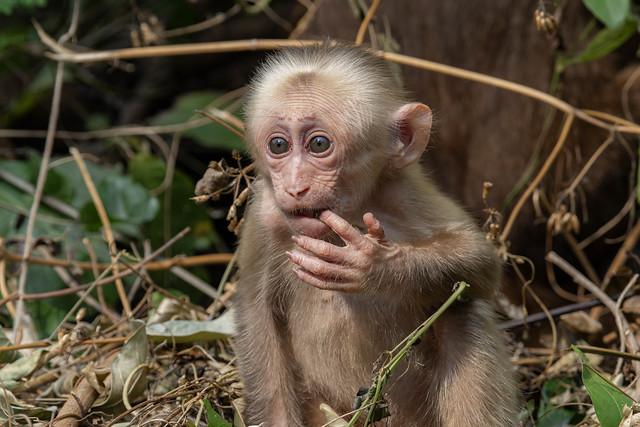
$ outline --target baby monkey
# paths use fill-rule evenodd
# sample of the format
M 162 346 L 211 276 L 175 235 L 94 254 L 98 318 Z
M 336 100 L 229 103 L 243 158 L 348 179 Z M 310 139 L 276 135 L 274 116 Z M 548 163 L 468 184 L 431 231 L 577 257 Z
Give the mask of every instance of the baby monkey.
M 431 110 L 422 103 L 408 103 L 385 62 L 365 50 L 344 45 L 284 50 L 270 57 L 255 74 L 246 106 L 247 142 L 259 175 L 241 233 L 238 262 L 240 273 L 235 311 L 238 330 L 234 344 L 246 393 L 246 422 L 267 427 L 322 426 L 326 422 L 318 408 L 323 401 L 340 413 L 350 412 L 358 389 L 370 385 L 375 364 L 384 351 L 392 349 L 446 300 L 455 282 L 463 280 L 471 284 L 464 302 L 457 302 L 435 324 L 390 379 L 383 391 L 390 415 L 379 424 L 393 426 L 482 427 L 515 425 L 518 395 L 505 346 L 493 319 L 492 300 L 499 283 L 501 267 L 494 251 L 474 222 L 456 203 L 440 192 L 422 171 L 418 161 L 427 146 L 432 120 Z

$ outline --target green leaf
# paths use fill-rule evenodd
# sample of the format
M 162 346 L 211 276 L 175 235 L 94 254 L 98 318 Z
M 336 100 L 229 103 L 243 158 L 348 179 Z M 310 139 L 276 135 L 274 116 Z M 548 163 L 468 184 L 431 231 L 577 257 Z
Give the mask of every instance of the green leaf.
M 168 219 L 163 215 L 158 215 L 149 223 L 145 227 L 145 236 L 150 238 L 153 247 L 158 247 L 171 237 L 186 227 L 191 227 L 192 232 L 174 244 L 171 249 L 170 253 L 192 253 L 196 250 L 206 250 L 214 242 L 220 239 L 213 228 L 211 220 L 207 213 L 207 208 L 204 204 L 198 205 L 189 198 L 193 196 L 195 184 L 191 178 L 181 171 L 176 170 L 172 184 L 170 201 L 163 193 L 160 202 L 162 212 L 168 212 Z M 164 234 L 166 224 L 165 220 L 170 222 L 170 231 L 168 235 Z
M 537 427 L 562 427 L 571 425 L 570 421 L 575 415 L 577 411 L 567 408 L 557 407 L 552 403 L 552 399 L 556 396 L 560 395 L 571 389 L 573 385 L 569 379 L 561 378 L 554 378 L 545 382 L 541 389 L 541 398 L 538 410 L 536 423 Z
M 227 421 L 217 412 L 213 408 L 210 402 L 206 398 L 203 402 L 206 410 L 207 416 L 207 427 L 232 427 L 231 423 Z
M 572 344 L 572 350 L 578 354 L 582 363 L 582 379 L 586 389 L 591 399 L 598 419 L 603 427 L 618 427 L 623 417 L 622 411 L 625 406 L 630 407 L 634 404 L 634 400 L 592 367 L 583 352 Z
M 560 408 L 556 407 L 550 409 L 543 413 L 539 415 L 539 417 L 536 421 L 536 427 L 563 427 L 568 426 L 573 424 L 569 423 L 575 414 L 574 412 L 569 410 L 566 408 Z
M 165 175 L 165 164 L 161 159 L 148 153 L 138 153 L 129 161 L 128 168 L 130 176 L 137 182 L 143 185 L 148 190 L 156 188 L 163 182 Z
M 195 110 L 203 110 L 216 99 L 220 95 L 218 93 L 209 91 L 187 93 L 177 98 L 173 106 L 168 110 L 162 112 L 156 116 L 151 120 L 151 124 L 156 125 L 164 125 L 184 123 L 195 118 L 203 117 L 195 113 Z M 197 142 L 203 145 L 210 147 L 229 150 L 237 149 L 242 150 L 245 148 L 242 138 L 227 129 L 223 126 L 216 123 L 212 123 L 206 125 L 188 130 L 184 132 L 184 136 L 192 138 Z
M 20 354 L 15 350 L 6 351 L 0 352 L 0 364 L 4 364 L 8 363 L 13 362 L 19 358 Z M 0 329 L 0 345 L 5 346 L 11 345 L 14 343 L 8 339 L 6 335 L 2 329 Z
M 75 297 L 59 297 L 42 300 L 29 301 L 26 303 L 29 312 L 32 316 L 40 337 L 49 336 L 72 307 L 75 301 Z M 65 285 L 53 269 L 47 266 L 31 265 L 28 272 L 27 293 L 35 293 L 55 290 L 64 288 Z M 49 235 L 39 233 L 36 235 Z
M 113 227 L 124 234 L 135 237 L 140 235 L 139 226 L 153 219 L 158 212 L 159 204 L 157 198 L 151 197 L 145 188 L 135 182 L 128 176 L 112 173 L 106 179 L 102 179 L 96 182 L 96 188 L 101 198 Z M 89 200 L 80 208 L 80 219 L 89 230 L 96 231 L 100 229 L 101 223 L 93 201 Z
M 47 0 L 0 0 L 0 13 L 8 15 L 12 13 L 14 8 L 20 7 L 24 7 L 28 8 L 33 7 L 41 7 L 46 5 Z
M 567 67 L 574 64 L 592 61 L 600 58 L 614 51 L 632 36 L 636 32 L 637 26 L 637 22 L 632 19 L 628 19 L 622 24 L 614 28 L 606 28 L 599 31 L 582 51 L 573 56 L 559 58 L 558 63 L 561 72 Z
M 584 5 L 602 22 L 609 28 L 614 28 L 621 24 L 630 13 L 630 0 L 583 0 Z

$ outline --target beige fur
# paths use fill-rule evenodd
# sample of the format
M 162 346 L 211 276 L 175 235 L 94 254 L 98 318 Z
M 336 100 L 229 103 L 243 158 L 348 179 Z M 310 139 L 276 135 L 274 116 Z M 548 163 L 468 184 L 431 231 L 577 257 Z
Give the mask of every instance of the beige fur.
M 393 121 L 394 114 L 402 105 L 403 94 L 395 85 L 383 63 L 360 49 L 324 47 L 285 52 L 271 58 L 256 76 L 246 110 L 250 148 L 259 165 L 259 173 L 241 237 L 238 260 L 241 277 L 235 302 L 238 326 L 235 342 L 240 372 L 246 386 L 247 422 L 269 426 L 321 426 L 318 404 L 325 401 L 340 413 L 349 412 L 357 390 L 370 384 L 375 361 L 424 321 L 450 294 L 454 283 L 462 279 L 473 285 L 465 302 L 458 302 L 437 322 L 390 380 L 384 392 L 392 414 L 379 425 L 435 427 L 512 426 L 517 412 L 518 394 L 502 338 L 495 326 L 491 303 L 499 281 L 501 267 L 492 248 L 466 213 L 436 188 L 415 163 L 397 170 L 389 163 L 400 126 Z M 361 293 L 320 290 L 296 278 L 285 252 L 292 249 L 291 231 L 281 209 L 283 179 L 264 153 L 265 127 L 275 116 L 294 121 L 308 114 L 325 121 L 340 150 L 325 182 L 304 174 L 296 165 L 291 171 L 312 184 L 311 201 L 332 201 L 331 209 L 363 231 L 362 214 L 370 211 L 380 221 L 390 242 L 395 242 L 401 262 L 373 266 Z M 338 243 L 336 236 L 326 236 L 326 240 Z

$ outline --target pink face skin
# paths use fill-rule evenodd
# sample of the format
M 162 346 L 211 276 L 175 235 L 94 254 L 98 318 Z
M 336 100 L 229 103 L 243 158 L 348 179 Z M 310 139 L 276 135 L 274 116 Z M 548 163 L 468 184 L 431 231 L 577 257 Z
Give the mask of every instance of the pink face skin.
M 319 238 L 329 232 L 330 228 L 318 218 L 321 212 L 335 207 L 335 188 L 337 184 L 341 146 L 342 142 L 333 130 L 320 119 L 318 114 L 290 107 L 287 113 L 277 114 L 267 117 L 256 134 L 256 143 L 263 158 L 273 186 L 273 195 L 277 206 L 285 221 L 294 234 L 300 234 L 315 238 Z

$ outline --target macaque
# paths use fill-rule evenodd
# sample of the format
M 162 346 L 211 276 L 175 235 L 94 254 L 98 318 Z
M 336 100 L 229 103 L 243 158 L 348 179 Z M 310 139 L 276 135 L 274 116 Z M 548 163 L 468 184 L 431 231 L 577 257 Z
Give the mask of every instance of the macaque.
M 406 361 L 391 377 L 383 391 L 390 415 L 377 423 L 390 426 L 482 427 L 515 425 L 519 398 L 505 346 L 495 324 L 492 301 L 499 283 L 501 267 L 492 247 L 470 217 L 454 202 L 439 191 L 421 169 L 419 160 L 427 145 L 433 113 L 425 104 L 408 102 L 384 61 L 363 49 L 343 45 L 323 46 L 285 50 L 271 56 L 255 74 L 245 108 L 247 141 L 258 175 L 240 236 L 238 264 L 240 275 L 235 302 L 237 333 L 234 342 L 246 394 L 245 422 L 266 427 L 321 426 L 326 423 L 318 406 L 325 402 L 340 414 L 350 412 L 358 389 L 370 386 L 377 360 L 415 329 L 449 297 L 456 281 L 470 283 L 464 299 L 451 306 L 413 349 Z

